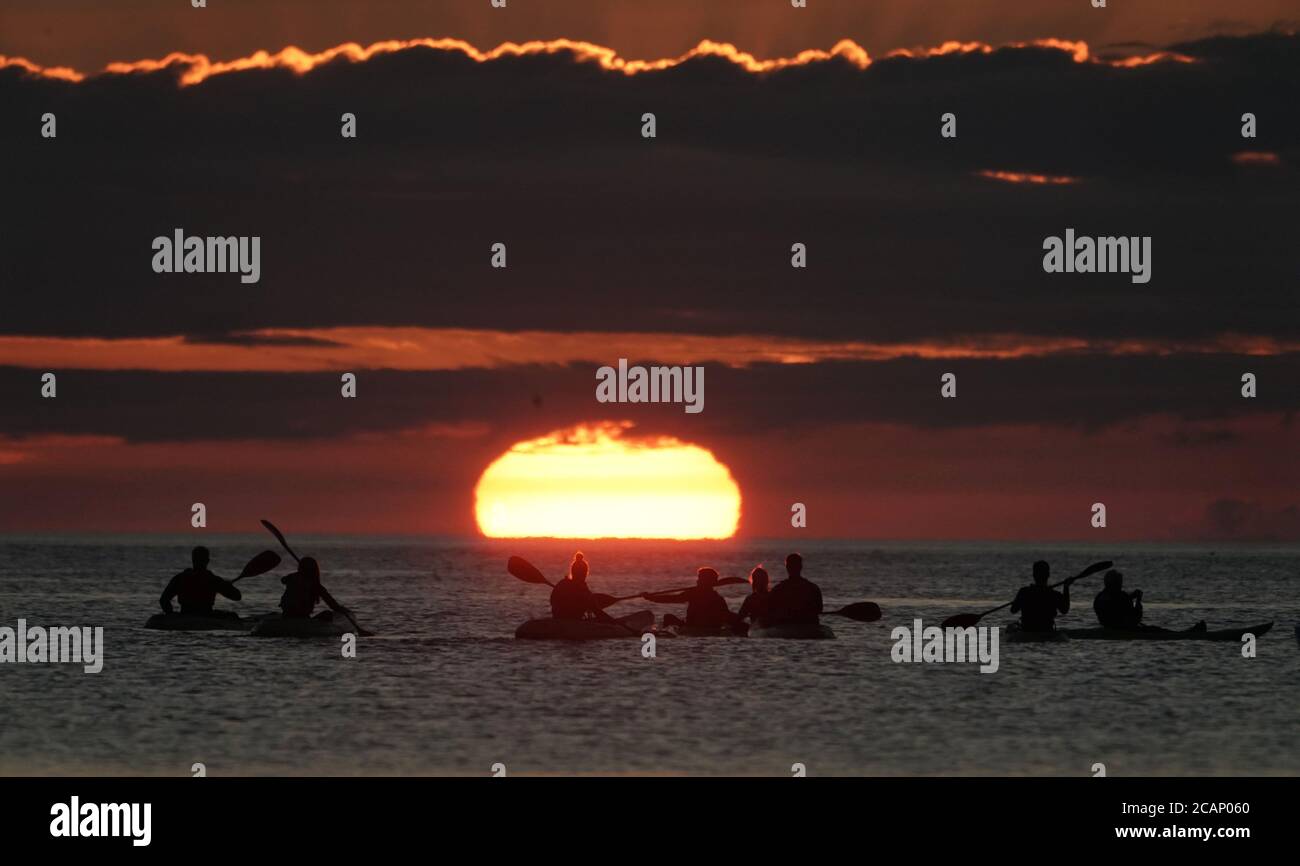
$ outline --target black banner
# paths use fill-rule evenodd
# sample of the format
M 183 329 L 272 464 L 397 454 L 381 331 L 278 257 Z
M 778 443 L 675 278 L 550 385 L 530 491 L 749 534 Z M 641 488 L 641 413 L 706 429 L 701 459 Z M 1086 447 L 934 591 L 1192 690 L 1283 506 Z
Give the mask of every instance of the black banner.
M 930 856 L 999 851 L 1166 851 L 1181 857 L 1193 849 L 1229 855 L 1252 843 L 1282 844 L 1291 834 L 1289 823 L 1300 784 L 1296 779 L 1172 779 L 764 778 L 509 778 L 12 778 L 0 780 L 0 810 L 6 850 L 199 854 L 206 855 L 279 852 L 375 854 L 396 846 L 436 846 L 436 850 L 481 850 L 486 854 L 553 856 L 604 850 L 630 857 L 658 852 L 809 853 L 824 846 Z

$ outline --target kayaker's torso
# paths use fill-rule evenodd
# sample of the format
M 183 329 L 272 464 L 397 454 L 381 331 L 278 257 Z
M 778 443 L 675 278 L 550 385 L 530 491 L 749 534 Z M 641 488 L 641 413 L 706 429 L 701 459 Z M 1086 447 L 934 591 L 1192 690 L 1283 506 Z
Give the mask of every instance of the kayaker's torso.
M 1131 595 L 1121 589 L 1107 588 L 1098 593 L 1094 601 L 1094 607 L 1099 623 L 1105 628 L 1128 629 L 1137 628 L 1140 624 L 1142 613 L 1141 603 Z
M 739 612 L 739 617 L 755 623 L 764 617 L 768 604 L 768 600 L 770 593 L 766 592 L 759 593 L 755 592 L 745 597 Z
M 765 627 L 777 625 L 792 624 L 818 623 L 823 607 L 822 593 L 815 584 L 801 577 L 790 577 L 779 583 L 767 594 L 766 609 L 760 616 L 759 624 Z
M 175 576 L 169 584 L 166 595 L 177 597 L 182 613 L 200 615 L 211 613 L 218 593 L 238 600 L 239 592 L 222 579 L 205 569 L 189 568 Z
M 1011 609 L 1013 613 L 1019 612 L 1021 628 L 1027 631 L 1052 631 L 1055 627 L 1055 618 L 1058 613 L 1063 614 L 1069 611 L 1069 598 L 1059 591 L 1050 587 L 1033 584 L 1022 588 L 1017 595 Z
M 584 619 L 594 606 L 594 595 L 585 583 L 568 578 L 559 581 L 552 590 L 550 597 L 552 617 L 557 619 L 576 620 Z
M 688 626 L 705 627 L 722 627 L 731 623 L 732 615 L 725 599 L 713 589 L 697 587 L 687 592 L 686 622 Z
M 318 580 L 314 580 L 298 571 L 281 578 L 285 588 L 279 605 L 285 617 L 294 618 L 311 617 L 317 603 L 322 599 L 323 588 Z

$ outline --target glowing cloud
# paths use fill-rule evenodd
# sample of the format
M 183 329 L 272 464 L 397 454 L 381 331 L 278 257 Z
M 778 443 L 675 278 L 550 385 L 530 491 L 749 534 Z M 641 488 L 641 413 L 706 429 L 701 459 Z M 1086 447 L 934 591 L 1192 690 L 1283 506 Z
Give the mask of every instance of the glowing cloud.
M 792 57 L 760 59 L 730 43 L 702 40 L 696 47 L 676 57 L 645 60 L 622 58 L 614 49 L 586 41 L 563 39 L 503 43 L 490 50 L 481 50 L 464 40 L 451 38 L 418 38 L 380 41 L 365 47 L 352 41 L 314 53 L 289 45 L 277 52 L 259 50 L 250 55 L 226 61 L 215 61 L 205 55 L 174 52 L 162 58 L 108 63 L 103 72 L 111 74 L 149 73 L 176 66 L 182 69 L 179 80 L 184 87 L 199 84 L 211 76 L 255 69 L 285 68 L 301 75 L 340 58 L 356 63 L 367 61 L 373 57 L 418 48 L 458 52 L 477 62 L 490 62 L 501 58 L 569 53 L 576 61 L 594 63 L 608 71 L 632 75 L 669 69 L 699 57 L 718 57 L 729 61 L 751 73 L 760 74 L 792 67 L 839 60 L 864 70 L 874 62 L 866 50 L 851 39 L 842 39 L 829 50 L 808 48 Z M 1092 55 L 1085 41 L 1044 38 L 996 46 L 981 42 L 946 42 L 939 46 L 892 50 L 886 57 L 921 59 L 952 54 L 989 54 L 1001 49 L 1048 49 L 1068 53 L 1075 62 L 1130 68 L 1164 62 L 1195 63 L 1195 58 L 1162 50 L 1146 55 L 1102 59 Z M 0 56 L 0 68 L 17 65 L 30 74 L 80 83 L 88 77 L 83 73 L 66 67 L 43 67 L 24 58 Z
M 1067 185 L 1079 183 L 1080 179 L 1076 177 L 1061 175 L 1050 175 L 1033 173 L 985 170 L 977 173 L 980 177 L 1011 183 L 1023 183 L 1039 185 Z
M 1233 162 L 1240 165 L 1261 165 L 1276 166 L 1281 164 L 1280 156 L 1276 152 L 1258 151 L 1241 151 L 1230 156 Z
M 731 537 L 738 527 L 741 502 L 739 489 L 728 469 L 706 449 L 669 437 L 638 437 L 630 435 L 631 422 L 602 422 L 581 425 L 517 444 L 487 467 L 477 484 L 475 510 L 479 530 L 488 537 L 627 538 L 690 539 Z

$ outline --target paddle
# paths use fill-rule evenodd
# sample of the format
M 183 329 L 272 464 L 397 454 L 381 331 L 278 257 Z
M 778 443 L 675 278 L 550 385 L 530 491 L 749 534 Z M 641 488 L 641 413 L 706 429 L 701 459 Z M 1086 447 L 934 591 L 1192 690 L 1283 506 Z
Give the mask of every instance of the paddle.
M 521 557 L 510 556 L 507 563 L 507 569 L 510 574 L 525 582 L 551 586 L 555 586 L 536 567 Z
M 293 550 L 288 543 L 281 531 L 273 524 L 268 520 L 262 518 L 261 522 L 263 526 L 271 532 L 295 561 L 301 563 L 301 559 Z M 344 609 L 340 611 L 344 616 L 353 626 L 359 636 L 371 636 L 374 634 L 360 627 L 348 610 Z
M 646 592 L 628 596 L 616 597 L 610 597 L 610 604 L 615 602 L 642 598 L 648 595 L 662 595 L 676 593 L 684 593 L 696 588 L 695 586 L 667 590 Z M 749 579 L 740 577 L 725 577 L 717 580 L 713 586 L 718 587 L 743 584 L 749 584 Z
M 882 611 L 876 603 L 870 602 L 860 602 L 848 605 L 838 610 L 832 611 L 823 611 L 821 616 L 828 616 L 835 615 L 861 622 L 873 622 L 882 619 Z
M 1006 608 L 1014 604 L 1014 600 L 979 614 L 958 614 L 943 620 L 942 627 L 966 628 L 974 626 L 983 618 L 991 614 Z M 1051 585 L 1052 589 L 1109 568 L 1114 564 L 1110 561 L 1103 561 L 1092 564 L 1074 577 Z
M 281 562 L 281 557 L 269 549 L 256 555 L 243 569 L 239 576 L 232 580 L 232 584 L 246 577 L 260 575 L 277 567 Z
M 519 556 L 509 556 L 507 563 L 507 569 L 510 574 L 524 582 L 555 587 L 555 584 L 550 581 L 531 563 Z M 600 608 L 608 607 L 617 601 L 627 599 L 617 599 L 611 596 L 592 593 L 600 602 Z M 609 621 L 616 623 L 631 633 L 638 635 L 642 633 L 611 617 Z M 632 596 L 628 598 L 637 598 L 640 596 Z

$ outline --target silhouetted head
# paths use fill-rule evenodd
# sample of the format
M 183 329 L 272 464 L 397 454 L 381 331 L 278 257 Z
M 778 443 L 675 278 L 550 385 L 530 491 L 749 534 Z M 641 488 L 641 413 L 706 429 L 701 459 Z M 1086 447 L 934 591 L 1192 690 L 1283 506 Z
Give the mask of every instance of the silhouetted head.
M 760 564 L 750 572 L 749 579 L 754 592 L 759 593 L 763 593 L 768 590 L 770 582 L 769 574 Z
M 589 572 L 589 564 L 585 559 L 583 552 L 575 552 L 574 557 L 569 570 L 569 578 L 579 583 L 585 582 Z
M 790 577 L 801 577 L 803 561 L 801 555 L 797 553 L 791 553 L 786 557 L 785 564 L 786 569 Z
M 1123 581 L 1123 574 L 1116 570 L 1109 570 L 1104 577 L 1104 584 L 1106 588 L 1122 589 Z
M 719 577 L 717 570 L 710 567 L 703 567 L 697 570 L 697 587 L 708 589 L 715 587 Z
M 319 581 L 320 575 L 320 570 L 317 561 L 311 557 L 305 557 L 299 561 L 299 573 L 314 581 Z
M 1047 561 L 1040 560 L 1033 563 L 1033 578 L 1036 584 L 1041 585 L 1045 585 L 1050 577 L 1050 567 Z
M 206 569 L 210 561 L 210 551 L 205 546 L 196 546 L 192 551 L 192 562 L 194 569 L 199 570 Z

